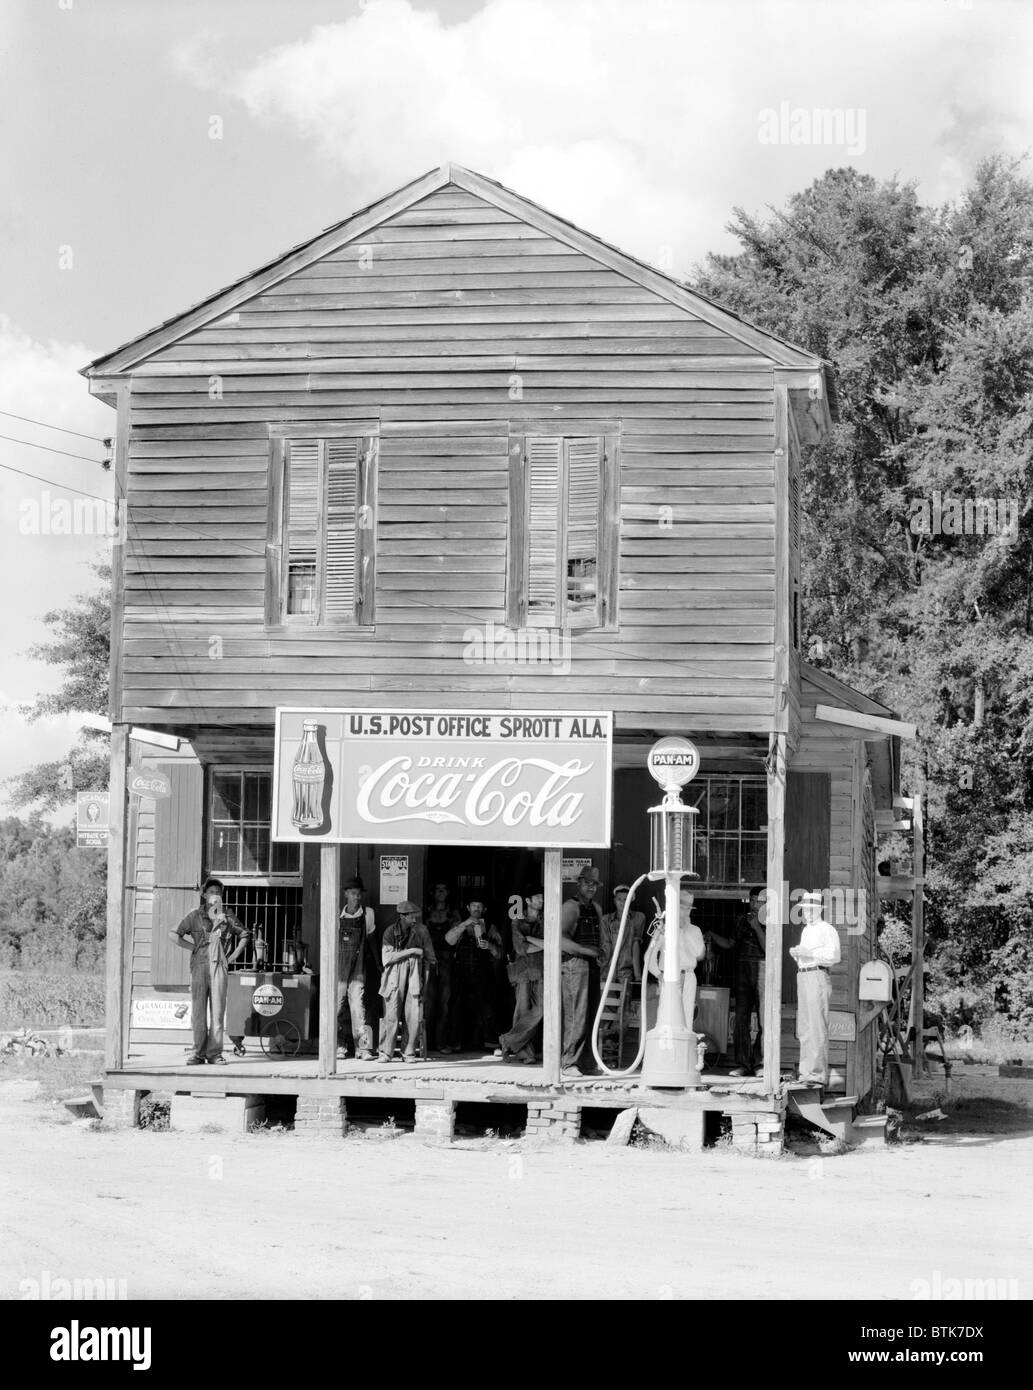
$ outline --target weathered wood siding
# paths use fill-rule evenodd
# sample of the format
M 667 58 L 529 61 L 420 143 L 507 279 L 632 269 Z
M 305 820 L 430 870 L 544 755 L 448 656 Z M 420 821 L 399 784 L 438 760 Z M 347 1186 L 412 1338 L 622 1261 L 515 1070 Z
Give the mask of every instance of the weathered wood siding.
M 476 196 L 454 189 L 433 194 L 347 248 L 296 274 L 151 358 L 132 373 L 123 678 L 124 715 L 156 724 L 270 723 L 277 703 L 434 703 L 564 707 L 602 703 L 618 712 L 618 726 L 760 732 L 772 726 L 774 660 L 774 387 L 771 361 L 716 328 Z M 510 430 L 617 434 L 620 464 L 619 632 L 574 635 L 571 673 L 560 680 L 549 668 L 476 668 L 462 662 L 465 629 L 506 621 Z M 270 426 L 291 422 L 367 429 L 380 435 L 375 633 L 265 629 L 263 613 Z

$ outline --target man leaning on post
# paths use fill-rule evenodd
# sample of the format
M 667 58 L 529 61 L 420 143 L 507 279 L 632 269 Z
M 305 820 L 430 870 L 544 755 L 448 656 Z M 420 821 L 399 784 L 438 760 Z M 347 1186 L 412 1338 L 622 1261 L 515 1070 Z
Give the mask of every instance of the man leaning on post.
M 788 951 L 797 963 L 797 1032 L 800 1048 L 798 1081 L 804 1084 L 826 1086 L 828 1079 L 829 1023 L 831 991 L 831 969 L 841 960 L 841 946 L 836 928 L 823 919 L 823 895 L 819 892 L 805 892 L 799 901 L 804 923 L 800 943 Z
M 588 1046 L 588 1033 L 593 1021 L 600 990 L 600 963 L 606 955 L 602 942 L 601 915 L 596 899 L 600 883 L 599 870 L 587 864 L 578 877 L 577 896 L 564 902 L 561 911 L 562 1076 L 572 1078 L 598 1070 L 591 1063 L 587 1069 L 581 1063 Z
M 186 1065 L 225 1064 L 223 1054 L 223 1030 L 227 998 L 228 966 L 242 953 L 251 935 L 233 914 L 226 911 L 223 904 L 223 883 L 210 877 L 203 887 L 201 906 L 187 915 L 169 936 L 176 944 L 191 951 L 191 1006 L 193 1037 L 193 1052 Z

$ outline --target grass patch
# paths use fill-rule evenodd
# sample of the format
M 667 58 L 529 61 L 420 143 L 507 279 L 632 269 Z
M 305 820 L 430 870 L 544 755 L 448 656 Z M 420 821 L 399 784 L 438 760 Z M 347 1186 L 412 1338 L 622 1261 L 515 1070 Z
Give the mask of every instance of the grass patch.
M 993 1016 L 982 1023 L 977 1030 L 963 1028 L 945 1035 L 945 1052 L 948 1060 L 962 1064 L 998 1065 L 1022 1058 L 1033 1058 L 1033 1039 L 999 1016 Z M 934 1044 L 932 1055 L 936 1055 Z
M 73 1093 L 88 1093 L 91 1082 L 97 1080 L 102 1068 L 102 1060 L 96 1057 L 64 1054 L 58 1056 L 42 1057 L 23 1056 L 3 1059 L 0 1063 L 0 1080 L 33 1080 L 38 1082 L 37 1098 L 45 1102 L 55 1101 Z
M 939 1094 L 934 1100 L 916 1101 L 907 1107 L 902 1119 L 901 1138 L 907 1142 L 933 1137 L 972 1136 L 1007 1136 L 1033 1133 L 1033 1112 L 1029 1107 L 991 1097 L 975 1097 L 950 1100 Z M 916 1116 L 937 1108 L 942 1109 L 946 1118 L 926 1121 L 917 1121 Z
M 104 976 L 97 974 L 57 973 L 28 970 L 0 971 L 0 1030 L 9 1031 L 23 1028 L 70 1027 L 95 1027 L 103 1025 L 105 1005 Z

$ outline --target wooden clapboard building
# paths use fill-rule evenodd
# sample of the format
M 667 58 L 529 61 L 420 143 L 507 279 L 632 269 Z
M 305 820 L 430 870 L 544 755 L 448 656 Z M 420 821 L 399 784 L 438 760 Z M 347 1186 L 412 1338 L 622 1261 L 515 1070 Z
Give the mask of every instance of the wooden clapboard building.
M 830 427 L 827 366 L 489 179 L 449 164 L 422 177 L 87 367 L 91 391 L 117 408 L 117 482 L 127 507 L 128 541 L 116 550 L 112 634 L 113 805 L 127 808 L 112 844 L 108 1067 L 112 1077 L 181 1064 L 189 1037 L 169 1023 L 168 1004 L 186 996 L 186 956 L 166 939 L 210 872 L 222 876 L 241 915 L 265 921 L 270 942 L 299 934 L 319 959 L 320 915 L 337 918 L 318 852 L 270 841 L 270 779 L 276 706 L 614 711 L 616 736 L 613 845 L 593 858 L 608 890 L 646 868 L 646 810 L 657 794 L 642 770 L 645 749 L 663 733 L 687 734 L 700 746 L 700 921 L 720 927 L 753 883 L 869 892 L 861 921 L 842 920 L 843 963 L 835 977 L 834 1087 L 863 1097 L 873 1079 L 874 1031 L 857 998 L 857 967 L 874 952 L 876 814 L 893 810 L 902 729 L 890 712 L 805 664 L 800 653 L 800 455 Z M 504 908 L 539 866 L 503 852 L 436 851 L 408 846 L 408 894 L 421 900 L 442 876 Z M 784 953 L 799 933 L 769 927 L 764 1076 L 743 1084 L 745 1094 L 777 1097 L 782 1066 L 791 1066 L 795 978 Z M 169 776 L 172 796 L 157 800 L 123 795 L 129 755 Z M 377 845 L 342 849 L 339 873 L 362 872 L 378 915 Z M 133 726 L 182 740 L 177 751 L 128 741 Z M 334 1057 L 321 1057 L 320 1075 L 335 1074 Z

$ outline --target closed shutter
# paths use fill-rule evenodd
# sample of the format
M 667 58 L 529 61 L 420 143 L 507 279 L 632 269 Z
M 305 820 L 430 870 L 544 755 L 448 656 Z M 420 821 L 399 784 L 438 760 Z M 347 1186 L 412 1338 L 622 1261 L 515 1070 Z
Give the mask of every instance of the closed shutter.
M 188 984 L 190 976 L 190 952 L 169 940 L 168 933 L 176 928 L 184 916 L 199 905 L 202 861 L 203 827 L 203 768 L 197 763 L 176 762 L 159 765 L 171 783 L 171 796 L 155 802 L 155 881 L 153 903 L 151 954 L 151 983 L 155 988 Z
M 561 559 L 560 524 L 563 441 L 557 437 L 529 436 L 526 441 L 526 460 L 528 484 L 527 622 L 529 626 L 554 626 L 559 623 L 560 567 Z
M 566 548 L 565 582 L 566 586 L 566 622 L 573 627 L 595 626 L 598 622 L 599 523 L 602 455 L 602 441 L 597 438 L 576 438 L 567 441 L 566 515 L 564 528 Z
M 357 567 L 357 534 L 360 460 L 362 440 L 358 439 L 328 440 L 327 449 L 325 566 L 324 579 L 324 617 L 327 621 L 352 622 L 355 618 L 358 590 Z
M 317 590 L 316 583 L 319 542 L 320 441 L 314 440 L 291 441 L 288 454 L 287 521 L 288 556 L 288 584 L 287 613 L 314 615 L 317 608 Z

